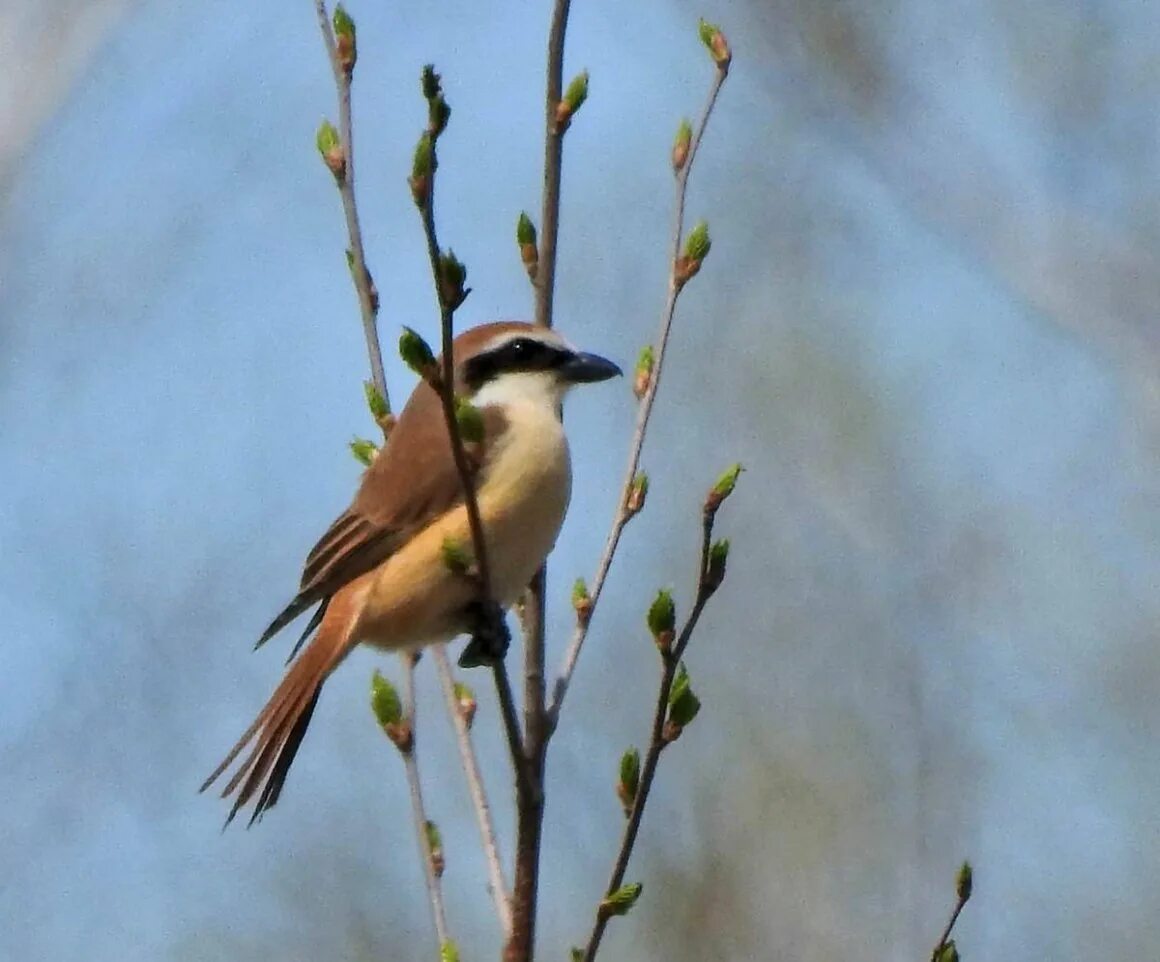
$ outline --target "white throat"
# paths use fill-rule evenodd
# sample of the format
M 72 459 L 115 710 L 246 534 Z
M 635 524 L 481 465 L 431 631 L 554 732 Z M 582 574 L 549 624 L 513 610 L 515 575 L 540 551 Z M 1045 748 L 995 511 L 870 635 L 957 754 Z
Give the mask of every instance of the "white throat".
M 495 405 L 507 408 L 513 406 L 534 406 L 559 419 L 563 399 L 570 385 L 562 380 L 552 371 L 526 371 L 505 373 L 482 386 L 471 399 L 476 407 Z

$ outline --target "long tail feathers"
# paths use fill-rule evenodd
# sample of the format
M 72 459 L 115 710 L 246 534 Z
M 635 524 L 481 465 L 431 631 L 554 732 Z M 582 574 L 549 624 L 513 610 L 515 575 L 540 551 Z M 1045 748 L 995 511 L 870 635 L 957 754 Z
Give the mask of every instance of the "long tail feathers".
M 246 749 L 250 749 L 221 792 L 223 798 L 236 795 L 226 822 L 227 826 L 245 805 L 256 798 L 250 826 L 277 802 L 293 760 L 302 742 L 324 681 L 349 650 L 348 640 L 349 628 L 344 619 L 335 617 L 324 620 L 318 633 L 292 665 L 266 705 L 219 766 L 210 774 L 199 790 L 204 791 L 220 777 Z

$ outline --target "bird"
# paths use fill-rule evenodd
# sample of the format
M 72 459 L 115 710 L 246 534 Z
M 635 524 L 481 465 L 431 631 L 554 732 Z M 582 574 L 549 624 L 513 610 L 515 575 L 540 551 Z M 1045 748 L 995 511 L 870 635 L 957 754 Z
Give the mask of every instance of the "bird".
M 572 386 L 603 381 L 623 373 L 612 360 L 579 350 L 555 330 L 519 321 L 486 323 L 463 331 L 453 340 L 454 390 L 480 411 L 483 439 L 470 445 L 469 463 L 486 549 L 492 598 L 480 599 L 479 584 L 447 562 L 447 544 L 472 545 L 462 480 L 453 457 L 451 439 L 438 390 L 425 380 L 418 382 L 383 447 L 363 475 L 350 507 L 333 522 L 306 558 L 298 591 L 258 639 L 256 649 L 312 607 L 315 611 L 292 652 L 285 675 L 258 716 L 200 788 L 204 793 L 248 750 L 222 788 L 221 798 L 234 797 L 225 825 L 252 801 L 251 826 L 277 802 L 326 680 L 358 643 L 389 651 L 411 650 L 474 632 L 460 664 L 487 664 L 502 656 L 508 639 L 501 612 L 515 602 L 556 543 L 571 495 L 571 462 L 562 420 L 563 399 Z M 490 637 L 487 626 L 499 626 L 500 638 Z

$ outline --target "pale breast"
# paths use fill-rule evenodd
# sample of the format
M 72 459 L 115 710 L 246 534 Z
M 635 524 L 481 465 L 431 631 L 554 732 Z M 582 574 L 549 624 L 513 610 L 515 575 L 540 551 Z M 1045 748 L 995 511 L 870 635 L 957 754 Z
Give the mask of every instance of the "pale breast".
M 500 604 L 509 605 L 517 598 L 555 544 L 568 506 L 571 490 L 570 454 L 562 425 L 551 410 L 540 404 L 509 404 L 506 409 L 508 428 L 492 454 L 485 482 L 481 486 L 481 513 L 487 520 L 485 524 L 493 591 Z

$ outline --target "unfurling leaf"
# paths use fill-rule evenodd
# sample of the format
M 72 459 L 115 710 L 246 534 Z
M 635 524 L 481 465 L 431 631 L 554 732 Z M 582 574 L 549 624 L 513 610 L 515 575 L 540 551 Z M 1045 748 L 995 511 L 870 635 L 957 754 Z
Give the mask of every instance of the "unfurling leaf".
M 466 684 L 462 682 L 455 682 L 453 688 L 458 710 L 464 721 L 466 728 L 471 729 L 477 708 L 477 701 L 473 690 Z
M 538 267 L 538 259 L 537 232 L 531 219 L 526 212 L 521 212 L 517 221 L 516 236 L 521 258 L 529 277 L 534 280 Z
M 723 71 L 727 71 L 731 61 L 731 49 L 723 32 L 715 25 L 701 18 L 699 22 L 699 35 L 702 41 L 709 51 L 718 68 Z
M 687 161 L 691 146 L 693 130 L 691 123 L 686 119 L 681 119 L 674 141 L 671 154 L 671 160 L 674 173 L 679 173 L 684 167 Z
M 573 586 L 571 597 L 572 605 L 576 613 L 578 623 L 582 626 L 586 626 L 589 622 L 591 615 L 593 603 L 584 578 L 577 578 Z
M 631 519 L 643 509 L 646 501 L 649 489 L 649 476 L 643 472 L 639 472 L 634 478 L 629 490 L 625 504 L 626 520 Z
M 598 911 L 606 917 L 617 916 L 622 916 L 628 913 L 636 903 L 640 896 L 643 888 L 642 883 L 632 883 L 623 885 L 604 899 L 600 904 Z
M 701 703 L 692 690 L 688 672 L 683 662 L 679 667 L 669 697 L 669 708 L 667 729 L 671 729 L 671 737 L 667 737 L 667 741 L 675 740 L 683 729 L 695 718 L 701 707 Z
M 371 703 L 373 711 L 379 724 L 384 728 L 390 725 L 397 725 L 402 719 L 402 709 L 400 699 L 394 687 L 379 671 L 375 670 L 372 677 Z
M 455 416 L 461 439 L 466 443 L 477 443 L 483 441 L 485 434 L 485 427 L 482 412 L 464 397 L 457 396 L 455 400 Z
M 739 463 L 735 463 L 722 473 L 707 494 L 704 504 L 704 512 L 709 515 L 715 514 L 721 503 L 733 493 L 740 474 L 744 467 Z
M 617 795 L 622 804 L 626 816 L 630 813 L 638 793 L 640 778 L 640 755 L 636 748 L 627 749 L 621 759 L 619 769 L 619 778 L 617 786 Z
M 649 630 L 657 641 L 658 645 L 665 649 L 671 644 L 675 625 L 675 606 L 670 589 L 660 589 L 657 594 L 648 611 L 646 620 Z M 661 639 L 667 636 L 667 641 L 666 645 L 661 645 Z
M 437 160 L 434 141 L 430 133 L 425 131 L 418 140 L 413 157 L 412 172 L 408 181 L 415 204 L 420 208 L 424 208 L 430 199 L 431 179 L 437 167 Z
M 965 904 L 971 897 L 973 888 L 973 872 L 972 867 L 968 861 L 963 861 L 956 878 L 956 894 L 959 901 Z
M 400 357 L 409 368 L 429 383 L 437 379 L 438 375 L 435 358 L 431 349 L 425 340 L 415 330 L 405 326 L 400 336 L 398 348 Z
M 340 183 L 344 180 L 346 172 L 346 160 L 345 151 L 337 129 L 328 120 L 324 120 L 317 131 L 316 138 L 316 146 L 324 162 L 334 177 L 336 181 Z
M 713 543 L 709 551 L 703 587 L 707 594 L 711 594 L 719 588 L 725 576 L 730 544 L 729 539 L 722 539 Z
M 455 940 L 447 940 L 441 945 L 440 952 L 440 962 L 460 962 L 460 954 Z
M 678 257 L 674 266 L 674 280 L 678 288 L 683 287 L 685 283 L 698 273 L 712 246 L 707 223 L 701 220 L 694 227 L 687 236 L 682 254 Z
M 373 381 L 367 379 L 364 383 L 364 392 L 367 406 L 373 418 L 378 422 L 390 415 L 390 410 L 385 398 Z
M 960 957 L 954 940 L 949 940 L 940 947 L 936 955 L 935 962 L 959 962 Z
M 639 399 L 643 398 L 651 386 L 655 362 L 655 351 L 650 344 L 642 348 L 637 360 L 634 372 L 634 379 L 633 388 L 635 396 Z
M 349 447 L 354 457 L 362 464 L 367 467 L 371 465 L 378 453 L 378 449 L 374 443 L 367 439 L 355 436 L 349 443 Z
M 336 42 L 336 50 L 341 68 L 348 78 L 352 75 L 357 59 L 357 34 L 355 24 L 340 2 L 335 8 L 332 19 Z
M 573 117 L 587 99 L 589 83 L 589 75 L 587 71 L 583 71 L 572 80 L 566 89 L 563 97 L 556 106 L 556 118 L 557 132 L 562 133 L 568 128 Z
M 441 307 L 447 310 L 454 310 L 460 306 L 471 291 L 465 287 L 467 271 L 465 265 L 459 261 L 451 249 L 439 255 L 439 296 Z

